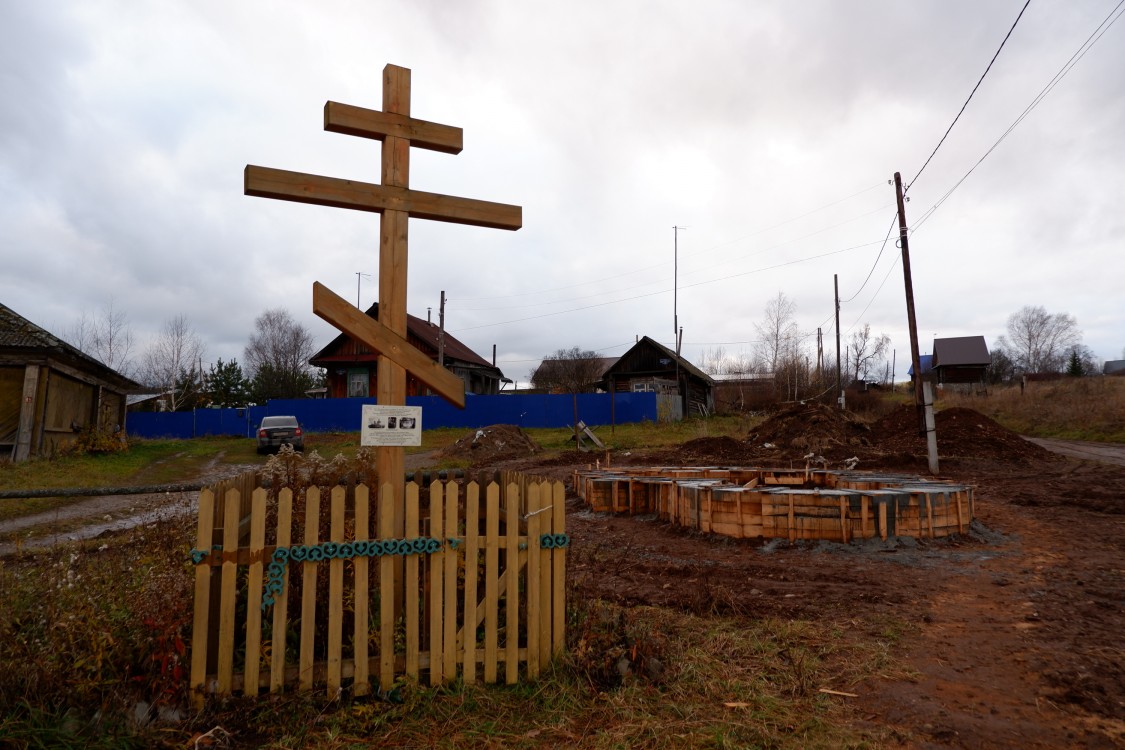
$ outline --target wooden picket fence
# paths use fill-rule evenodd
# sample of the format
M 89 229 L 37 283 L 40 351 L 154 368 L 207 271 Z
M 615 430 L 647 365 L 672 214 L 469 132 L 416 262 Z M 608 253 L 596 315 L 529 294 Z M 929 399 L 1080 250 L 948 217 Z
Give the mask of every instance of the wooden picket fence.
M 277 492 L 273 500 L 266 490 L 236 483 L 200 492 L 197 543 L 192 555 L 196 570 L 190 685 L 196 706 L 208 696 L 324 688 L 330 697 L 350 689 L 355 696 L 392 688 L 401 676 L 437 685 L 461 677 L 467 682 L 517 681 L 521 673 L 533 679 L 565 645 L 565 575 L 567 538 L 562 484 L 505 475 L 503 483 L 432 482 L 426 489 L 410 481 L 402 498 L 395 498 L 390 484 L 382 485 L 376 498 L 366 485 Z M 393 534 L 394 502 L 404 503 L 405 533 Z

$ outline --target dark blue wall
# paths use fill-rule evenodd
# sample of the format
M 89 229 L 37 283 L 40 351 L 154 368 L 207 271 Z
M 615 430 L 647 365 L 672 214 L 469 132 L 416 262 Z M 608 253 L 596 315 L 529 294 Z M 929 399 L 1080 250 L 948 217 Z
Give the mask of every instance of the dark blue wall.
M 266 405 L 237 409 L 198 409 L 193 412 L 132 412 L 127 415 L 127 431 L 130 436 L 142 438 L 187 438 L 210 435 L 229 435 L 254 436 L 259 422 L 266 415 L 295 415 L 307 432 L 343 432 L 359 430 L 361 405 L 377 403 L 375 398 L 303 399 L 270 401 Z M 437 396 L 407 398 L 407 405 L 422 407 L 422 429 L 449 427 L 470 429 L 496 424 L 511 424 L 527 428 L 554 428 L 572 425 L 574 421 L 574 401 L 571 395 L 503 395 L 483 396 L 469 394 L 465 410 L 458 409 Z M 614 421 L 621 424 L 657 420 L 656 396 L 652 393 L 614 393 L 611 412 L 611 393 L 577 395 L 578 418 L 590 425 L 607 425 Z

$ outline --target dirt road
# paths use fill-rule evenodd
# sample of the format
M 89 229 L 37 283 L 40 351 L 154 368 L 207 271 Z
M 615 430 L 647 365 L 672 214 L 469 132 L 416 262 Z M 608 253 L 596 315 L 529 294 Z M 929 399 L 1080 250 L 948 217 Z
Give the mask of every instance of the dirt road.
M 1125 444 L 1113 443 L 1106 443 L 1025 437 L 1025 439 L 1050 451 L 1075 458 L 1098 461 L 1125 467 Z

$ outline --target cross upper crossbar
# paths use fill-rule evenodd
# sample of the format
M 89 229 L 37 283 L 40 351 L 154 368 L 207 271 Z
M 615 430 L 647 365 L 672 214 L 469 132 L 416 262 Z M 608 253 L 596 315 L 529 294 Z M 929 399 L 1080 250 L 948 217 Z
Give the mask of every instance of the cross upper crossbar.
M 327 101 L 324 110 L 324 130 L 383 141 L 387 136 L 404 138 L 410 141 L 411 146 L 457 155 L 463 149 L 463 130 L 459 127 L 443 125 L 398 114 Z

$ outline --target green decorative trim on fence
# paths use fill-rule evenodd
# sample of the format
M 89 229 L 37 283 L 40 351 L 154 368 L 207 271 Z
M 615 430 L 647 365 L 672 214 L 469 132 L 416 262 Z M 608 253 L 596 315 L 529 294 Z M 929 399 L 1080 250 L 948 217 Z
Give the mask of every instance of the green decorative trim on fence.
M 275 597 L 284 590 L 284 579 L 289 561 L 298 562 L 318 562 L 340 559 L 368 558 L 390 555 L 432 554 L 443 550 L 442 540 L 431 537 L 420 537 L 409 539 L 361 540 L 349 542 L 326 542 L 315 545 L 297 545 L 275 548 L 268 569 L 269 578 L 264 587 L 261 607 L 264 612 L 275 603 Z M 570 538 L 566 533 L 540 535 L 539 545 L 544 549 L 561 549 L 569 546 Z M 222 551 L 222 545 L 214 545 L 209 552 L 193 548 L 190 554 L 193 564 L 200 565 L 211 554 Z M 451 549 L 456 549 L 464 540 L 450 537 L 447 541 Z
M 209 552 L 193 548 L 190 552 L 190 556 L 194 565 L 201 564 L 208 555 L 217 552 L 221 552 L 223 548 L 222 545 L 214 545 Z
M 275 603 L 275 597 L 283 591 L 285 574 L 288 562 L 318 562 L 336 559 L 346 559 L 380 557 L 384 555 L 432 554 L 442 550 L 442 540 L 431 537 L 419 537 L 412 539 L 360 540 L 350 542 L 326 542 L 316 545 L 296 545 L 289 547 L 276 547 L 273 553 L 272 561 L 268 567 L 269 578 L 264 587 L 261 607 L 264 612 Z
M 540 538 L 540 547 L 546 549 L 561 549 L 569 546 L 570 538 L 568 534 L 563 533 L 557 534 L 543 534 Z

